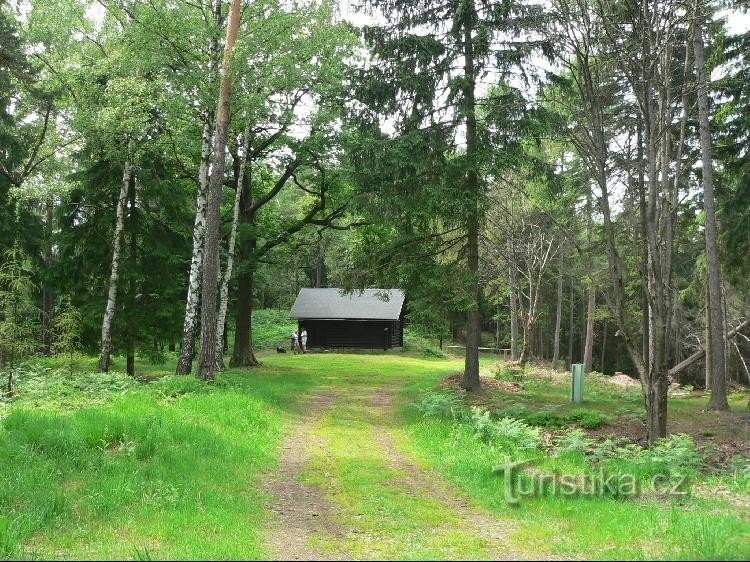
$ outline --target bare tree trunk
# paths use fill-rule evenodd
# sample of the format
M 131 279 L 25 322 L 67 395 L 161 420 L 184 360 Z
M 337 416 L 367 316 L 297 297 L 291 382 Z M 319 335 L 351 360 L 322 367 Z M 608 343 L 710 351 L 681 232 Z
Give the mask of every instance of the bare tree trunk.
M 180 354 L 177 365 L 176 374 L 189 374 L 192 369 L 192 364 L 198 314 L 198 304 L 200 292 L 200 279 L 202 270 L 206 214 L 206 199 L 208 187 L 208 175 L 210 166 L 213 119 L 209 116 L 204 123 L 201 150 L 201 158 L 196 206 L 196 212 L 193 233 L 193 248 L 188 283 L 188 289 Z
M 219 272 L 220 205 L 224 180 L 226 144 L 229 121 L 229 105 L 232 88 L 231 63 L 239 25 L 241 0 L 232 0 L 227 28 L 214 142 L 214 162 L 210 177 L 206 221 L 205 255 L 204 253 L 201 317 L 201 348 L 197 375 L 205 380 L 214 381 L 216 366 L 216 344 L 217 336 L 216 329 L 217 313 L 216 306 Z
M 539 277 L 534 281 L 529 274 L 529 308 L 527 312 L 524 324 L 524 346 L 519 361 L 520 365 L 525 365 L 530 358 L 534 356 L 534 331 L 536 327 L 536 322 L 541 282 L 543 269 L 539 271 Z
M 587 195 L 587 203 L 586 207 L 588 216 L 587 229 L 587 248 L 589 255 L 587 262 L 587 266 L 588 284 L 587 288 L 588 294 L 587 299 L 586 324 L 584 350 L 584 373 L 590 373 L 592 368 L 592 360 L 594 337 L 594 321 L 596 290 L 593 280 L 593 261 L 591 257 L 593 252 L 592 235 L 592 196 L 590 192 Z
M 553 351 L 552 363 L 554 369 L 558 369 L 558 364 L 560 352 L 560 340 L 562 309 L 563 285 L 563 253 L 561 250 L 558 259 L 558 268 L 557 291 L 556 314 Z
M 189 374 L 192 369 L 198 314 L 198 309 L 203 261 L 207 198 L 215 113 L 213 108 L 206 111 L 201 140 L 201 158 L 198 177 L 198 189 L 196 199 L 196 212 L 193 233 L 193 245 L 191 263 L 188 281 L 188 289 L 180 352 L 176 370 L 176 374 Z M 217 80 L 219 48 L 218 38 L 214 36 L 209 41 L 208 49 L 210 58 L 208 80 L 209 84 L 214 84 Z M 214 23 L 218 28 L 221 22 L 221 0 L 213 0 L 212 8 Z
M 253 352 L 252 343 L 253 278 L 255 266 L 253 256 L 257 243 L 254 232 L 250 237 L 240 241 L 239 258 L 240 270 L 238 276 L 238 295 L 235 320 L 235 326 L 233 352 L 230 362 L 230 367 L 252 367 L 260 365 Z M 240 200 L 240 222 L 244 225 L 250 225 L 254 223 L 256 210 L 253 199 L 252 176 L 250 166 L 246 166 L 242 172 L 245 176 L 242 183 L 243 188 Z
M 117 202 L 116 211 L 115 231 L 113 241 L 113 251 L 110 278 L 106 305 L 102 323 L 99 368 L 101 372 L 108 372 L 109 368 L 112 345 L 111 338 L 112 323 L 115 313 L 118 288 L 120 262 L 124 223 L 124 209 L 127 199 L 132 173 L 132 155 L 133 141 L 129 140 L 128 145 L 126 159 L 124 163 L 120 191 Z
M 601 373 L 605 373 L 604 364 L 606 356 L 607 334 L 607 322 L 605 321 L 602 328 L 602 345 L 601 350 L 600 363 L 599 367 Z
M 237 183 L 233 211 L 233 217 L 228 245 L 228 253 L 227 262 L 222 281 L 220 291 L 220 301 L 216 332 L 219 334 L 224 334 L 226 317 L 229 285 L 231 279 L 233 266 L 240 206 L 240 202 L 243 186 L 244 174 L 242 168 L 244 167 L 240 165 L 240 172 L 237 178 Z M 223 338 L 218 338 L 216 354 L 217 360 L 217 370 L 224 370 L 223 355 L 224 343 Z M 247 159 L 248 141 L 246 139 L 242 159 Z M 247 133 L 244 137 L 247 139 L 249 135 Z
M 136 298 L 137 289 L 136 284 L 137 254 L 137 217 L 136 213 L 137 193 L 137 186 L 135 181 L 131 181 L 129 192 L 129 254 L 128 261 L 129 275 L 128 293 L 126 301 L 126 305 L 129 309 L 126 317 L 129 321 L 125 331 L 127 339 L 126 344 L 126 371 L 129 376 L 135 377 L 135 323 L 133 318 L 136 305 Z
M 464 16 L 464 39 L 463 43 L 464 53 L 464 100 L 466 112 L 466 154 L 469 164 L 467 175 L 467 190 L 472 200 L 467 223 L 467 265 L 470 278 L 471 303 L 467 312 L 466 346 L 465 367 L 461 386 L 468 391 L 474 391 L 480 389 L 479 366 L 479 347 L 481 343 L 481 316 L 479 308 L 481 293 L 479 282 L 479 242 L 480 214 L 479 201 L 480 189 L 477 162 L 478 147 L 477 138 L 475 88 L 476 71 L 474 65 L 472 29 L 476 16 L 476 9 L 472 0 L 466 8 L 469 13 Z
M 519 311 L 518 286 L 515 265 L 511 264 L 509 267 L 510 303 L 510 321 L 511 343 L 511 360 L 515 361 L 519 359 Z
M 500 336 L 501 332 L 500 317 L 500 308 L 498 305 L 497 310 L 497 316 L 495 322 L 495 336 L 494 341 L 495 339 L 495 350 L 499 350 L 500 346 Z
M 574 313 L 575 309 L 574 304 L 574 279 L 572 275 L 570 278 L 569 312 L 568 339 L 568 369 L 572 369 L 573 359 L 574 329 L 575 324 L 574 321 Z
M 45 203 L 45 247 L 43 260 L 45 265 L 44 280 L 42 290 L 42 342 L 44 355 L 48 356 L 52 354 L 53 334 L 53 321 L 54 295 L 49 277 L 53 261 L 53 234 L 54 230 L 53 223 L 54 200 L 50 196 Z
M 713 182 L 712 144 L 711 137 L 703 38 L 704 8 L 700 0 L 696 0 L 694 7 L 695 21 L 693 39 L 694 60 L 696 69 L 700 143 L 701 147 L 705 219 L 705 235 L 707 266 L 707 332 L 709 336 L 708 344 L 710 348 L 711 366 L 707 361 L 707 379 L 711 378 L 711 394 L 709 404 L 709 410 L 729 410 L 726 387 L 726 361 L 724 335 L 724 317 L 722 307 L 722 288 L 721 273 L 718 252 L 718 230 L 715 211 L 715 199 Z
M 591 372 L 592 366 L 594 331 L 594 321 L 595 305 L 596 291 L 594 287 L 589 287 L 588 290 L 587 304 L 586 321 L 586 331 L 584 353 L 584 372 L 587 373 Z

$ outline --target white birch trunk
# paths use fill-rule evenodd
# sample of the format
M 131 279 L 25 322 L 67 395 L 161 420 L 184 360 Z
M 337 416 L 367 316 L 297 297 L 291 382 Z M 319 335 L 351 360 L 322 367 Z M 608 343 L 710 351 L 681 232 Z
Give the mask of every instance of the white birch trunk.
M 213 120 L 207 117 L 203 127 L 201 150 L 201 157 L 193 236 L 193 246 L 186 301 L 186 305 L 180 354 L 177 367 L 177 374 L 187 374 L 191 372 L 195 337 L 195 331 L 198 314 L 198 305 L 203 258 L 206 218 L 207 194 L 212 143 Z
M 223 361 L 223 336 L 225 324 L 228 301 L 228 291 L 232 273 L 236 241 L 237 227 L 239 215 L 240 199 L 243 188 L 243 181 L 244 175 L 243 170 L 244 166 L 240 166 L 240 172 L 237 181 L 237 187 L 234 202 L 232 223 L 228 245 L 228 251 L 227 262 L 220 288 L 220 301 L 217 319 L 216 340 L 216 362 L 218 370 L 223 370 L 224 366 Z M 243 154 L 243 159 L 246 157 L 247 145 Z
M 124 163 L 121 186 L 116 208 L 116 218 L 110 279 L 106 306 L 102 322 L 99 366 L 100 372 L 108 372 L 112 345 L 111 340 L 111 333 L 112 323 L 115 313 L 118 288 L 119 272 L 124 224 L 124 211 L 132 175 L 132 163 L 131 158 L 132 140 L 128 144 L 128 154 Z

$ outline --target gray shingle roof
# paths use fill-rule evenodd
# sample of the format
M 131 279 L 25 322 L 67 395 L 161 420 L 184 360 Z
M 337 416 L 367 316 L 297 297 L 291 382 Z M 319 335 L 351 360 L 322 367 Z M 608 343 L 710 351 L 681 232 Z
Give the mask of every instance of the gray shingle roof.
M 289 316 L 298 319 L 346 319 L 379 320 L 395 320 L 399 319 L 404 300 L 404 293 L 399 289 L 366 289 L 362 292 L 356 290 L 352 293 L 344 294 L 338 288 L 301 288 Z

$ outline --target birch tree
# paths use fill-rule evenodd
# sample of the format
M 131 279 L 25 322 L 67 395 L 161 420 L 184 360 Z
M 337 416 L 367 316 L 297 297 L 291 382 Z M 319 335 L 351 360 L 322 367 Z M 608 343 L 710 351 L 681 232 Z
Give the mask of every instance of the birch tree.
M 227 26 L 221 75 L 221 80 L 214 140 L 214 162 L 211 170 L 207 202 L 205 243 L 202 281 L 201 310 L 201 349 L 197 377 L 210 381 L 215 378 L 216 364 L 217 291 L 219 279 L 219 261 L 220 209 L 225 167 L 225 155 L 230 114 L 229 107 L 232 89 L 232 60 L 239 27 L 241 0 L 232 0 Z
M 199 309 L 200 281 L 204 256 L 204 239 L 206 227 L 206 211 L 213 136 L 215 124 L 215 108 L 210 105 L 203 110 L 204 115 L 201 138 L 200 164 L 197 181 L 196 208 L 192 239 L 192 252 L 188 277 L 188 287 L 179 358 L 176 370 L 177 374 L 189 374 L 192 369 L 197 322 Z M 208 41 L 208 73 L 207 80 L 210 87 L 217 82 L 220 51 L 218 33 L 214 30 Z M 213 0 L 212 5 L 213 25 L 218 30 L 222 24 L 221 0 Z

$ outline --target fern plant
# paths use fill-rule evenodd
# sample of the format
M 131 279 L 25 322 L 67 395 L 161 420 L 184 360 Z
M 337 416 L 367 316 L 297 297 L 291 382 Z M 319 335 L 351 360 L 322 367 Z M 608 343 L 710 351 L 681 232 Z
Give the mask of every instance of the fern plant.
M 69 374 L 72 375 L 73 371 L 73 360 L 74 356 L 81 348 L 81 336 L 83 321 L 80 311 L 69 303 L 55 315 L 54 322 L 54 337 L 52 349 L 55 355 L 68 355 L 68 360 Z
M 9 396 L 13 393 L 14 375 L 19 362 L 34 353 L 39 347 L 41 326 L 39 321 L 40 313 L 34 299 L 35 286 L 31 279 L 33 270 L 31 261 L 25 253 L 16 246 L 4 253 L 0 268 L 0 372 L 7 371 L 6 391 Z

